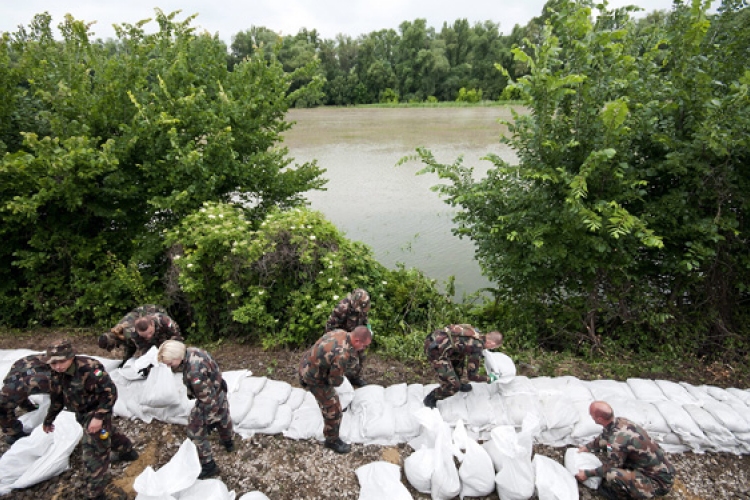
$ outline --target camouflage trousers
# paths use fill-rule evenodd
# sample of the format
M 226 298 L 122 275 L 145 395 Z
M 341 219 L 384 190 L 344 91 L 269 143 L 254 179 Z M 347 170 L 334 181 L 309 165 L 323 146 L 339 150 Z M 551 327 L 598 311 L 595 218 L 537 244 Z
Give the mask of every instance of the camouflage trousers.
M 455 394 L 459 391 L 461 383 L 460 379 L 463 373 L 464 364 L 464 360 L 453 360 L 440 358 L 442 359 L 431 360 L 431 365 L 438 377 L 440 386 L 432 392 L 436 400 L 441 400 L 449 397 Z
M 217 428 L 220 440 L 223 441 L 229 441 L 233 439 L 233 424 L 230 414 L 228 400 L 225 392 L 221 392 L 220 400 L 211 406 L 204 405 L 197 400 L 190 414 L 187 429 L 187 435 L 196 446 L 198 453 L 201 465 L 206 465 L 213 460 L 212 456 L 211 445 L 208 438 L 211 428 Z
M 84 478 L 86 485 L 86 494 L 90 499 L 104 493 L 106 487 L 109 482 L 108 474 L 110 463 L 110 452 L 126 453 L 133 449 L 133 445 L 129 438 L 112 425 L 110 416 L 106 417 L 103 422 L 102 428 L 109 431 L 108 439 L 101 439 L 100 434 L 88 434 L 87 429 L 93 414 L 86 416 L 77 415 L 77 419 L 83 428 L 83 436 L 81 441 L 83 462 L 85 467 Z
M 23 430 L 23 426 L 16 416 L 16 409 L 19 408 L 28 412 L 36 410 L 37 406 L 32 401 L 28 399 L 29 394 L 45 393 L 49 393 L 49 380 L 47 376 L 33 377 L 35 376 L 20 378 L 10 373 L 4 380 L 4 384 L 0 393 L 0 427 L 7 436 L 14 436 L 20 434 Z
M 333 440 L 339 438 L 339 432 L 342 419 L 342 410 L 339 398 L 333 386 L 327 385 L 304 385 L 312 393 L 319 405 L 324 421 L 324 426 L 323 433 L 326 440 Z
M 664 488 L 660 483 L 636 470 L 618 468 L 614 468 L 609 470 L 605 476 L 600 488 L 607 488 L 619 498 L 624 500 L 631 499 L 650 499 L 656 496 L 661 496 L 665 495 L 669 492 L 669 488 Z

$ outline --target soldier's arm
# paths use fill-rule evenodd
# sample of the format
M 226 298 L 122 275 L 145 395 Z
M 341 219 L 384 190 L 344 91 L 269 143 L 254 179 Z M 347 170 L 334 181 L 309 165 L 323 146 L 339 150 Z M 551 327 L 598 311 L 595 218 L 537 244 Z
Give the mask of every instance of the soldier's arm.
M 163 333 L 164 340 L 173 340 L 184 341 L 184 338 L 182 337 L 180 327 L 172 318 L 165 314 L 157 313 L 156 316 L 155 321 Z
M 331 331 L 342 327 L 348 309 L 348 305 L 345 301 L 341 301 L 334 309 L 329 318 L 326 324 L 326 332 Z
M 137 347 L 134 341 L 131 339 L 124 344 L 123 357 L 123 364 L 137 353 Z
M 95 394 L 97 401 L 97 407 L 94 411 L 94 416 L 99 419 L 104 419 L 109 414 L 111 414 L 115 403 L 117 399 L 117 389 L 115 385 L 108 374 L 101 365 L 96 364 L 89 366 L 88 373 L 85 374 L 85 383 L 87 390 Z
M 62 410 L 64 407 L 64 400 L 61 387 L 59 383 L 51 381 L 50 394 L 51 403 L 46 416 L 43 422 L 45 428 L 51 426 L 57 416 Z
M 480 374 L 479 371 L 481 364 L 482 355 L 481 354 L 481 348 L 478 346 L 473 346 L 467 361 L 467 376 L 470 381 L 486 383 L 489 382 L 489 376 Z
M 340 386 L 344 381 L 344 377 L 348 369 L 350 363 L 349 358 L 346 354 L 338 352 L 332 359 L 329 372 L 329 384 L 335 387 Z

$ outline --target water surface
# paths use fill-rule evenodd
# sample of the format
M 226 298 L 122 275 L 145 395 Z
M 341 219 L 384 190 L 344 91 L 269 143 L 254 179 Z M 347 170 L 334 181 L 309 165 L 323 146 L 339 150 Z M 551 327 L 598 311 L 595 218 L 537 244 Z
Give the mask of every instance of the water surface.
M 456 277 L 457 298 L 491 284 L 482 275 L 475 259 L 473 242 L 451 235 L 453 209 L 429 188 L 440 181 L 435 174 L 415 175 L 425 165 L 415 160 L 398 167 L 394 166 L 402 157 L 415 154 L 416 147 L 428 147 L 440 163 L 452 163 L 462 154 L 466 166 L 474 167 L 475 179 L 483 176 L 491 163 L 480 159 L 488 153 L 495 153 L 511 163 L 517 161 L 514 153 L 499 142 L 499 136 L 507 130 L 497 120 L 512 118 L 508 107 L 479 107 L 475 108 L 325 108 L 290 110 L 287 119 L 297 123 L 285 135 L 285 142 L 296 163 L 317 159 L 319 165 L 326 169 L 327 191 L 311 191 L 306 194 L 312 209 L 319 210 L 352 240 L 359 240 L 372 247 L 376 258 L 391 269 L 398 263 L 418 268 L 442 284 L 451 275 Z

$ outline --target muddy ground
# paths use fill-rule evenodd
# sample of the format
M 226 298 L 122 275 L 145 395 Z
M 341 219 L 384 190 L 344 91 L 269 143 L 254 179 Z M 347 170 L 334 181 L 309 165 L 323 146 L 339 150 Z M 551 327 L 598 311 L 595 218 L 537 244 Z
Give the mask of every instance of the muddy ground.
M 353 445 L 351 454 L 340 455 L 322 447 L 317 441 L 299 441 L 277 436 L 258 435 L 246 440 L 236 439 L 236 451 L 227 454 L 218 442 L 214 442 L 214 457 L 221 470 L 221 479 L 238 496 L 257 489 L 273 500 L 314 499 L 357 499 L 360 487 L 354 472 L 358 467 L 377 460 L 386 460 L 400 465 L 413 452 L 407 444 L 392 447 Z M 750 456 L 713 453 L 699 454 L 669 454 L 678 472 L 675 488 L 666 498 L 695 500 L 750 499 Z M 114 464 L 111 469 L 113 482 L 125 491 L 129 500 L 134 499 L 136 495 L 132 488 L 133 480 L 149 465 L 157 469 L 169 461 L 186 437 L 185 427 L 153 421 L 149 424 L 117 418 L 115 423 L 131 438 L 141 456 L 133 463 Z M 299 388 L 296 369 L 301 352 L 292 350 L 268 351 L 239 343 L 225 341 L 209 348 L 223 370 L 249 369 L 256 375 L 285 381 Z M 59 476 L 24 490 L 15 490 L 4 498 L 11 500 L 70 500 L 82 498 L 82 464 L 79 447 L 73 453 L 69 470 Z M 430 383 L 434 381 L 429 367 L 423 363 L 402 363 L 370 354 L 363 375 L 368 382 L 386 386 L 396 383 Z M 60 333 L 45 331 L 0 334 L 0 349 L 43 349 Z M 698 373 L 693 365 L 679 381 L 694 383 L 710 383 L 721 387 L 738 386 L 726 372 L 713 365 Z M 82 353 L 115 358 L 119 353 L 112 354 L 98 348 L 96 332 L 79 331 L 66 334 Z M 564 449 L 536 445 L 535 452 L 563 462 Z M 557 375 L 574 375 L 582 379 L 597 378 L 582 367 L 569 367 Z M 429 499 L 429 495 L 420 494 L 409 485 L 402 473 L 402 480 L 415 499 Z M 596 498 L 586 487 L 580 487 L 581 499 Z M 0 454 L 9 447 L 0 439 Z M 482 498 L 498 499 L 497 494 Z

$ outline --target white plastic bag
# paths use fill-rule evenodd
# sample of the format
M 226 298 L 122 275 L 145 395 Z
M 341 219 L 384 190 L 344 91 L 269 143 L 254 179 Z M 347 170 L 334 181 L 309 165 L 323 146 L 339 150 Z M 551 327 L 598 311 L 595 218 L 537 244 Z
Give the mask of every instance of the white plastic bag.
M 220 479 L 209 479 L 203 480 L 197 479 L 193 485 L 178 493 L 175 498 L 178 500 L 234 500 L 236 495 L 234 491 L 230 492 L 225 484 Z
M 460 497 L 483 497 L 492 493 L 495 488 L 495 472 L 492 460 L 487 451 L 472 438 L 468 436 L 466 429 L 462 421 L 458 421 L 453 433 L 454 444 L 458 450 L 464 450 L 464 453 L 456 453 L 457 457 L 461 463 L 458 472 L 461 483 Z
M 409 482 L 415 489 L 421 493 L 429 494 L 431 491 L 431 480 L 434 469 L 434 454 L 432 448 L 421 448 L 413 453 L 404 460 L 404 469 L 406 477 Z
M 581 452 L 576 448 L 568 448 L 565 453 L 564 461 L 566 469 L 574 476 L 581 470 L 588 470 L 595 469 L 603 464 L 595 454 L 588 452 Z M 602 477 L 591 477 L 582 482 L 588 488 L 596 490 L 601 485 Z
M 176 375 L 168 365 L 161 363 L 157 363 L 152 367 L 146 380 L 142 384 L 142 390 L 140 394 L 140 403 L 145 406 L 156 408 L 161 408 L 178 405 L 187 397 L 185 392 L 180 390 L 184 385 L 181 379 L 181 375 Z
M 383 461 L 377 461 L 360 467 L 356 469 L 356 473 L 360 486 L 359 500 L 411 500 L 411 496 L 408 490 L 401 482 L 401 476 L 400 467 L 394 464 Z
M 147 466 L 139 476 L 134 480 L 133 488 L 139 495 L 157 497 L 167 495 L 173 495 L 193 485 L 201 471 L 201 465 L 195 445 L 191 440 L 186 439 L 169 462 L 156 471 L 151 466 Z
M 539 500 L 578 500 L 579 496 L 578 488 L 576 479 L 559 463 L 547 457 L 540 455 L 535 455 L 533 461 L 535 477 L 535 486 Z

